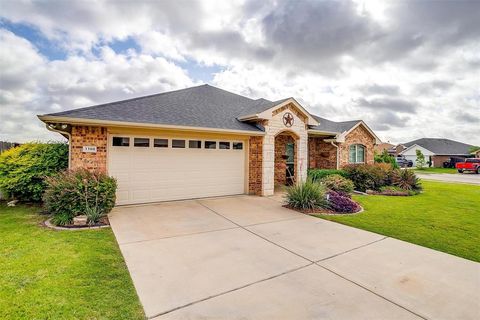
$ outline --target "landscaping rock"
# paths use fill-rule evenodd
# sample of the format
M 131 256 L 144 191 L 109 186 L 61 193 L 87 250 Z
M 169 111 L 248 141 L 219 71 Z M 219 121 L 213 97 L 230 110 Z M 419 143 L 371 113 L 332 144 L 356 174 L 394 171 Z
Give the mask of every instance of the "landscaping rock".
M 16 205 L 18 202 L 18 200 L 12 200 L 13 201 L 9 201 L 7 204 L 8 207 L 12 207 L 16 206 Z
M 83 226 L 87 225 L 87 216 L 85 215 L 80 215 L 73 218 L 73 225 L 76 226 Z

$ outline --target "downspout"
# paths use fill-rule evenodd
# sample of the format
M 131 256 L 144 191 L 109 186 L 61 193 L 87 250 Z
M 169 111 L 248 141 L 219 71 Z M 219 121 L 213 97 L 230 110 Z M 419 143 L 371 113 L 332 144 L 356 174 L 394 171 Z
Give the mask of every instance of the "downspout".
M 330 144 L 336 148 L 336 168 L 338 171 L 339 167 L 339 151 L 338 144 L 337 146 L 333 140 L 330 140 Z
M 58 133 L 62 134 L 63 136 L 67 136 L 68 142 L 68 167 L 70 170 L 71 166 L 71 133 L 67 131 L 63 131 L 51 126 L 56 126 L 57 124 L 46 123 L 46 126 L 47 130 Z M 68 128 L 68 125 L 62 125 L 62 127 L 65 126 L 65 129 Z

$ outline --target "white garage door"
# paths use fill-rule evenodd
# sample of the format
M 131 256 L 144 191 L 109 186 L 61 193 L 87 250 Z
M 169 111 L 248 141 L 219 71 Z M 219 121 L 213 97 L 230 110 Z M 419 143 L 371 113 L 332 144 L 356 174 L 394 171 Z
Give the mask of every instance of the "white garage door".
M 117 204 L 130 204 L 218 196 L 240 194 L 245 193 L 245 143 L 241 141 L 228 140 L 200 139 L 193 138 L 189 139 L 179 138 L 118 135 L 110 135 L 109 140 L 108 169 L 110 175 L 115 177 L 118 183 L 117 196 Z

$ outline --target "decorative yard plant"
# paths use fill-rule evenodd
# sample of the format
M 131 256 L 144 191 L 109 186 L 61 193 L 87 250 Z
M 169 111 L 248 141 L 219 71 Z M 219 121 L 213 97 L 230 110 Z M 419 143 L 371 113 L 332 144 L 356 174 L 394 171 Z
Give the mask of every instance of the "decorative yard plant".
M 37 143 L 33 142 L 24 144 L 6 151 L 0 154 L 0 188 L 5 195 L 9 197 L 24 201 L 31 201 L 36 202 L 41 201 L 43 193 L 46 187 L 45 178 L 53 175 L 67 167 L 68 163 L 68 146 L 64 143 Z
M 287 188 L 287 193 L 286 198 L 288 206 L 295 209 L 304 210 L 314 210 L 320 208 L 327 208 L 328 204 L 325 195 L 326 190 L 325 187 L 318 183 L 311 181 L 309 178 L 307 181 L 291 186 Z
M 345 172 L 343 170 L 329 169 L 308 169 L 308 177 L 314 182 L 321 180 L 321 179 L 333 174 L 340 175 L 344 177 L 347 177 Z
M 115 193 L 117 185 L 115 179 L 100 172 L 91 172 L 85 169 L 78 169 L 76 170 L 67 170 L 47 179 L 47 188 L 43 197 L 45 209 L 47 212 L 53 215 L 52 222 L 58 225 L 66 225 L 71 224 L 74 217 L 83 214 L 87 216 L 89 224 L 95 224 L 112 209 L 115 204 Z
M 339 193 L 334 191 L 329 191 L 327 194 L 328 203 L 330 208 L 334 211 L 340 213 L 354 213 L 360 211 L 360 205 L 344 194 Z
M 354 185 L 352 181 L 342 176 L 337 174 L 332 174 L 334 175 L 329 175 L 321 179 L 320 182 L 328 189 L 334 191 L 338 191 L 346 193 L 351 193 L 354 189 Z

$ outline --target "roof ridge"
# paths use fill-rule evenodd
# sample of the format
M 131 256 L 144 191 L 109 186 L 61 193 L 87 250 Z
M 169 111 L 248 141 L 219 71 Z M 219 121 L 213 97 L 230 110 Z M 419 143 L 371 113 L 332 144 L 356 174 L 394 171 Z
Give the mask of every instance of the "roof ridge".
M 57 115 L 62 114 L 66 112 L 72 111 L 76 111 L 85 110 L 93 108 L 98 108 L 108 106 L 114 104 L 123 103 L 138 100 L 140 99 L 153 97 L 181 91 L 205 86 L 209 86 L 208 84 L 205 84 L 201 85 L 168 91 L 142 96 L 125 99 L 111 102 L 94 105 L 85 107 L 68 110 L 66 110 L 59 112 L 55 113 L 45 114 L 43 115 Z

